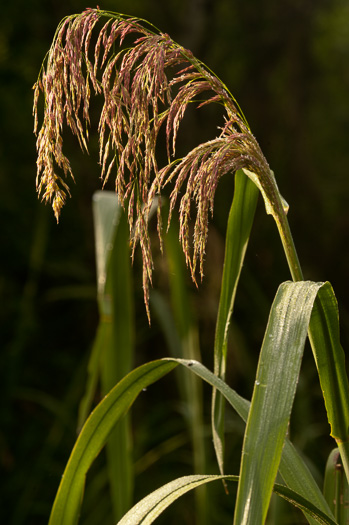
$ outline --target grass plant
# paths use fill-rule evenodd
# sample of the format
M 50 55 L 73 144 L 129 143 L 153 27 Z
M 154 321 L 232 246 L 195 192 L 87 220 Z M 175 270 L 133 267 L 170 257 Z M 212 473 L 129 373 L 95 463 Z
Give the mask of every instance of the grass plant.
M 330 283 L 304 281 L 287 217 L 288 206 L 279 191 L 276 180 L 238 104 L 223 82 L 191 53 L 147 22 L 96 8 L 67 17 L 60 23 L 34 88 L 34 112 L 37 137 L 37 189 L 44 201 L 51 202 L 57 220 L 70 190 L 64 175 L 74 176 L 69 162 L 63 151 L 63 129 L 69 126 L 83 150 L 88 150 L 91 90 L 103 99 L 98 128 L 101 175 L 104 182 L 114 177 L 116 194 L 110 208 L 104 201 L 95 217 L 98 252 L 98 282 L 101 322 L 91 360 L 89 381 L 80 416 L 81 430 L 64 472 L 50 516 L 50 525 L 72 525 L 78 522 L 86 474 L 102 447 L 107 446 L 115 520 L 127 524 L 152 523 L 167 507 L 186 492 L 214 481 L 238 483 L 233 522 L 237 525 L 266 523 L 273 491 L 301 510 L 309 523 L 346 523 L 344 514 L 332 505 L 331 477 L 327 477 L 325 498 L 302 458 L 288 439 L 287 435 L 306 339 L 310 340 L 331 430 L 343 466 L 342 477 L 344 484 L 349 475 L 349 389 L 343 350 L 339 341 L 338 308 Z M 241 272 L 252 227 L 259 193 L 263 196 L 266 211 L 275 221 L 292 279 L 280 285 L 273 303 L 261 348 L 251 403 L 241 397 L 225 382 L 230 326 Z M 133 476 L 130 454 L 130 422 L 126 415 L 141 391 L 175 369 L 189 370 L 184 395 L 191 407 L 189 421 L 194 452 L 194 474 L 172 480 L 131 507 Z M 216 190 L 221 177 L 235 175 L 235 191 L 228 219 L 223 274 L 213 353 L 214 367 L 213 373 L 201 364 L 195 322 L 189 309 L 178 251 L 177 236 L 193 281 L 203 278 L 209 216 L 213 213 Z M 151 317 L 150 288 L 154 266 L 149 223 L 155 205 L 157 212 L 157 228 L 160 245 L 169 257 L 173 319 L 165 318 L 163 309 L 157 308 L 165 330 L 175 329 L 178 346 L 171 344 L 178 356 L 154 360 L 132 369 L 134 323 L 129 259 L 133 258 L 138 244 L 142 253 L 144 302 L 149 321 Z M 180 158 L 176 156 L 178 135 L 190 104 L 199 108 L 218 105 L 222 111 L 219 135 L 194 147 Z M 226 475 L 224 431 L 226 401 L 230 404 L 246 424 L 238 476 Z M 202 397 L 198 378 L 212 386 L 212 434 L 219 474 L 205 473 L 205 452 L 202 437 Z M 101 380 L 104 397 L 87 418 L 98 376 Z M 39 129 L 39 98 L 45 99 L 43 123 Z M 173 234 L 175 208 L 179 215 L 178 234 Z M 205 497 L 198 501 L 197 514 L 203 516 Z M 154 294 L 154 310 L 161 299 Z M 278 473 L 283 484 L 275 484 Z

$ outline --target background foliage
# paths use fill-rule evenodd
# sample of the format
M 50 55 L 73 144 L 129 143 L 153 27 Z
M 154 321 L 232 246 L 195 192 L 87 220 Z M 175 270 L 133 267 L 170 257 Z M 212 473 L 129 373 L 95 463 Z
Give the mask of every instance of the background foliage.
M 0 447 L 1 489 L 0 522 L 12 525 L 46 523 L 58 482 L 75 437 L 78 402 L 83 392 L 86 364 L 98 321 L 91 200 L 93 192 L 100 187 L 96 152 L 91 147 L 91 157 L 81 154 L 74 139 L 70 143 L 77 183 L 57 227 L 51 210 L 37 203 L 35 191 L 35 139 L 32 133 L 32 86 L 60 18 L 88 7 L 79 0 L 68 0 L 63 3 L 19 0 L 3 5 L 0 23 L 0 171 L 2 251 L 0 280 L 1 364 L 1 414 Z M 349 8 L 345 0 L 313 2 L 262 0 L 131 1 L 105 1 L 100 7 L 146 18 L 192 51 L 222 78 L 239 102 L 277 178 L 280 190 L 290 204 L 289 219 L 306 278 L 331 281 L 339 303 L 344 349 L 349 345 L 349 313 L 347 269 L 349 262 L 348 234 L 349 220 L 347 201 L 349 193 L 348 160 L 349 105 L 347 96 L 349 85 Z M 227 381 L 242 394 L 250 397 L 257 356 L 271 302 L 280 281 L 290 278 L 272 219 L 265 218 L 261 201 L 259 219 L 255 223 L 238 297 Z M 137 498 L 178 475 L 191 473 L 190 452 L 175 382 L 167 381 L 149 389 L 135 408 L 135 458 L 139 476 Z M 204 281 L 198 292 L 190 286 L 199 328 L 203 363 L 212 369 L 213 330 L 217 311 L 226 222 L 233 191 L 233 177 L 223 180 L 217 194 L 214 220 L 211 224 Z M 328 431 L 315 370 L 310 355 L 305 357 L 296 402 L 292 433 L 293 442 L 310 457 L 314 471 L 322 472 L 331 446 Z M 136 364 L 169 354 L 155 316 L 149 331 L 142 299 L 139 258 L 134 267 L 137 323 Z M 187 146 L 195 134 L 195 143 L 207 138 L 202 115 L 188 115 L 186 127 L 182 128 L 182 141 Z M 156 259 L 155 287 L 167 291 L 166 260 Z M 169 454 L 155 453 L 158 467 L 143 470 L 154 461 L 154 446 L 174 434 L 178 441 L 168 443 Z M 233 447 L 226 452 L 230 472 L 238 472 Z M 241 437 L 240 425 L 231 414 L 227 431 Z M 192 519 L 179 504 L 178 511 L 189 524 Z M 95 469 L 103 474 L 103 456 Z M 160 396 L 166 401 L 151 409 Z M 92 495 L 99 488 L 86 486 Z M 251 323 L 250 311 L 256 312 Z

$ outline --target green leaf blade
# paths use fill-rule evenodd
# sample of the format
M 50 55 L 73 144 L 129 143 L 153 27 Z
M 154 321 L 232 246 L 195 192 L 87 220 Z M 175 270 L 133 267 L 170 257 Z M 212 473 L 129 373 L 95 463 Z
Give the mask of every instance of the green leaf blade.
M 98 300 L 100 319 L 95 344 L 92 350 L 87 390 L 83 407 L 85 412 L 96 384 L 96 379 L 100 378 L 102 395 L 107 394 L 117 382 L 123 378 L 132 369 L 134 349 L 134 336 L 135 330 L 131 270 L 130 265 L 129 228 L 127 216 L 115 192 L 109 191 L 96 191 L 93 196 L 93 210 L 98 292 Z M 108 439 L 106 447 L 107 464 L 112 507 L 115 521 L 123 515 L 132 503 L 134 477 L 132 463 L 131 414 L 128 414 L 118 422 Z M 97 364 L 95 354 L 98 358 Z
M 169 361 L 157 361 L 148 363 L 136 369 L 119 382 L 94 410 L 86 422 L 77 440 L 63 475 L 50 516 L 49 525 L 75 525 L 78 520 L 79 510 L 82 498 L 86 474 L 96 456 L 104 445 L 115 425 L 122 415 L 124 415 L 142 390 L 177 366 L 177 363 Z
M 227 347 L 228 329 L 233 307 L 238 283 L 246 251 L 254 217 L 259 193 L 258 189 L 252 181 L 244 174 L 242 170 L 238 170 L 235 175 L 235 183 L 234 196 L 228 220 L 227 228 L 225 254 L 222 281 L 220 301 L 216 327 L 215 342 L 215 373 L 223 377 L 225 367 L 223 363 L 226 356 Z
M 224 476 L 208 475 L 192 475 L 176 479 L 164 485 L 144 498 L 139 502 L 119 521 L 118 525 L 150 525 L 163 511 L 180 497 L 186 493 L 209 482 L 219 479 L 224 479 Z
M 241 525 L 253 524 L 257 525 L 265 522 L 273 487 L 280 462 L 293 402 L 310 318 L 315 298 L 323 283 L 302 282 L 290 283 L 280 285 L 272 307 L 261 351 L 251 405 L 245 433 L 234 523 Z
M 337 441 L 344 441 L 348 440 L 349 418 L 349 393 L 348 378 L 346 373 L 345 356 L 340 342 L 338 312 L 338 305 L 332 288 L 330 283 L 326 283 L 319 292 L 312 314 L 310 326 L 310 338 L 322 388 L 329 422 L 331 426 L 331 434 Z
M 328 516 L 330 520 L 333 518 L 331 511 L 322 493 L 303 459 L 296 450 L 290 441 L 286 438 L 279 467 L 280 474 L 289 488 L 302 497 L 310 499 L 313 503 L 323 514 Z M 222 380 L 200 363 L 193 361 L 177 360 L 177 362 L 189 368 L 191 372 L 202 378 L 206 382 L 217 389 L 246 423 L 250 407 L 250 402 L 242 397 Z M 307 514 L 307 519 L 310 524 L 314 525 L 319 522 L 314 519 L 311 515 Z
M 138 502 L 118 523 L 118 525 L 151 525 L 160 514 L 180 497 L 191 490 L 195 489 L 210 482 L 222 480 L 234 482 L 238 482 L 238 476 L 228 475 L 193 475 L 179 478 L 172 481 L 161 487 Z M 315 524 L 330 525 L 336 525 L 336 522 L 329 516 L 316 507 L 313 503 L 300 495 L 296 492 L 280 484 L 275 484 L 274 488 L 274 492 L 285 499 L 304 512 L 311 516 Z
M 100 403 L 86 422 L 74 447 L 67 465 L 58 490 L 50 518 L 49 525 L 73 525 L 77 523 L 86 474 L 92 463 L 106 442 L 111 431 L 119 419 L 128 409 L 141 391 L 153 382 L 162 377 L 180 364 L 217 389 L 227 400 L 243 419 L 247 419 L 250 403 L 241 397 L 224 382 L 200 363 L 192 360 L 167 359 L 148 363 L 134 370 L 119 383 L 112 390 Z M 317 494 L 316 505 L 325 515 L 332 515 L 314 480 L 291 444 L 287 440 L 280 466 L 280 470 L 287 484 L 305 498 L 310 494 Z M 297 472 L 290 475 L 294 464 Z M 316 523 L 313 518 L 308 518 L 309 523 Z
M 259 191 L 253 182 L 244 174 L 242 170 L 238 170 L 235 175 L 235 183 L 234 196 L 228 220 L 221 292 L 216 327 L 214 349 L 214 371 L 216 375 L 223 379 L 225 378 L 226 363 L 228 346 L 228 331 L 238 285 L 256 209 Z M 212 424 L 213 438 L 217 460 L 221 474 L 223 474 L 224 454 L 224 401 L 214 388 L 212 399 Z
M 74 525 L 77 521 L 86 473 L 92 462 L 105 443 L 112 429 L 121 416 L 127 411 L 141 390 L 167 373 L 180 364 L 184 366 L 203 379 L 219 391 L 246 421 L 249 411 L 250 403 L 242 398 L 218 377 L 196 361 L 175 359 L 167 359 L 148 363 L 128 374 L 102 401 L 87 421 L 76 443 L 62 480 L 51 515 L 50 525 Z M 277 454 L 281 458 L 280 471 L 287 484 L 304 498 L 310 494 L 315 495 L 316 505 L 326 516 L 331 516 L 328 506 L 319 493 L 318 488 L 307 469 L 302 467 L 301 476 L 299 471 L 303 463 L 287 439 L 282 451 L 282 443 L 285 438 L 285 426 L 287 427 L 287 415 L 292 404 L 298 369 L 310 316 L 315 298 L 324 283 L 287 283 L 281 287 L 281 292 L 286 287 L 292 291 L 286 298 L 287 307 L 283 306 L 276 310 L 284 335 L 277 340 L 277 347 L 291 348 L 291 354 L 283 352 L 284 363 L 293 356 L 290 369 L 293 380 L 289 379 L 289 391 L 281 416 L 277 411 L 276 423 L 279 423 Z M 268 492 L 273 485 L 275 468 L 277 468 L 277 459 L 271 463 L 268 475 L 268 487 L 263 496 L 262 511 L 262 519 L 270 498 Z M 279 374 L 289 370 L 286 366 L 281 366 L 278 354 L 268 373 L 274 370 Z M 258 387 L 266 382 L 262 365 L 257 375 Z M 269 336 L 274 334 L 272 323 L 267 329 L 265 340 L 269 341 Z M 314 523 L 314 517 L 305 510 L 309 523 Z M 279 402 L 280 389 L 272 402 Z M 264 454 L 264 450 L 257 450 L 256 455 L 258 465 L 258 455 Z M 272 446 L 275 454 L 275 443 L 272 439 L 268 446 Z M 282 373 L 278 380 L 279 386 L 283 384 Z M 267 404 L 268 409 L 274 417 L 274 410 Z M 259 418 L 266 420 L 263 410 Z M 255 519 L 254 524 L 261 523 L 260 518 Z M 301 306 L 296 299 L 302 297 Z M 261 426 L 261 421 L 257 421 L 257 428 Z M 262 352 L 262 364 L 264 357 L 264 352 Z M 330 324 L 329 331 L 334 328 Z M 292 326 L 289 318 L 293 319 Z M 292 340 L 292 345 L 287 345 Z

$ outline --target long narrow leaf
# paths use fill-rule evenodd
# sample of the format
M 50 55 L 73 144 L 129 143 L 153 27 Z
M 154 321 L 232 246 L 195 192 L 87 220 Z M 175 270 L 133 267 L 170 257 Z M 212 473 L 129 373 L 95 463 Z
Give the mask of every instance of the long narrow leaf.
M 216 327 L 214 350 L 214 373 L 224 380 L 225 376 L 228 342 L 228 331 L 234 304 L 236 292 L 246 251 L 254 217 L 258 196 L 258 189 L 252 181 L 244 174 L 242 170 L 238 170 L 235 175 L 235 183 L 234 196 L 229 215 L 227 227 L 226 242 L 221 291 Z M 224 452 L 224 401 L 214 388 L 212 400 L 212 423 L 213 439 L 218 463 L 221 474 L 223 474 Z
M 224 380 L 225 366 L 225 361 L 227 353 L 228 337 L 228 330 L 236 293 L 238 283 L 245 255 L 253 221 L 258 198 L 258 189 L 252 181 L 244 174 L 242 170 L 238 170 L 235 175 L 235 183 L 234 196 L 228 219 L 225 252 L 220 301 L 216 327 L 215 340 L 215 365 L 214 372 Z
M 310 324 L 309 335 L 323 393 L 328 418 L 331 428 L 331 434 L 336 441 L 341 454 L 343 464 L 348 481 L 349 479 L 349 392 L 348 377 L 346 371 L 344 352 L 340 343 L 338 306 L 331 284 L 326 282 L 326 286 L 321 289 L 315 302 Z
M 307 466 L 290 441 L 286 438 L 279 467 L 279 471 L 283 479 L 288 487 L 313 502 L 314 505 L 327 515 L 333 517 L 330 509 L 322 493 Z M 224 382 L 200 363 L 194 362 L 186 363 L 192 372 L 196 374 L 209 384 L 217 389 L 246 423 L 250 407 L 250 402 L 243 398 L 232 389 Z M 308 523 L 315 524 L 311 517 L 307 515 Z M 186 364 L 184 361 L 180 364 Z
M 99 324 L 89 363 L 86 392 L 80 405 L 79 418 L 79 429 L 90 411 L 98 380 L 101 384 L 102 395 L 106 394 L 115 384 L 131 370 L 133 358 L 133 332 L 134 334 L 129 241 L 128 242 L 129 230 L 125 214 L 115 192 L 97 191 L 93 197 L 93 212 L 95 236 L 98 302 L 100 318 Z M 130 416 L 129 414 L 117 424 L 109 437 L 106 447 L 111 499 L 115 520 L 119 519 L 132 504 L 133 478 L 132 456 L 131 452 L 132 444 L 130 426 Z
M 114 387 L 111 391 L 99 404 L 85 423 L 72 452 L 61 481 L 52 510 L 49 525 L 73 525 L 77 523 L 86 475 L 92 463 L 104 445 L 110 433 L 119 419 L 129 408 L 142 390 L 172 370 L 180 364 L 200 377 L 213 387 L 217 388 L 243 419 L 247 420 L 250 403 L 241 397 L 224 382 L 200 363 L 190 360 L 166 359 L 148 363 L 134 370 Z M 280 466 L 280 471 L 289 487 L 305 497 L 309 497 L 321 511 L 331 516 L 328 506 L 306 466 L 287 439 Z M 293 476 L 289 475 L 293 465 L 296 470 Z
M 193 475 L 176 479 L 161 487 L 147 496 L 139 502 L 119 521 L 118 525 L 149 525 L 170 505 L 183 495 L 191 490 L 211 482 L 221 480 L 236 482 L 239 480 L 238 476 L 226 475 Z M 337 525 L 335 521 L 320 510 L 310 501 L 284 486 L 276 483 L 274 487 L 274 492 L 285 499 L 304 512 L 312 516 L 315 524 L 332 525 Z
M 134 318 L 130 262 L 129 231 L 126 213 L 123 209 L 119 215 L 117 223 L 114 217 L 114 230 L 108 244 L 111 248 L 110 256 L 106 262 L 106 284 L 101 300 L 104 307 L 101 311 L 101 323 L 110 325 L 111 335 L 109 342 L 103 349 L 101 363 L 101 377 L 102 395 L 107 394 L 115 384 L 119 381 L 132 369 L 134 348 Z M 106 448 L 109 477 L 114 515 L 114 519 L 118 520 L 132 504 L 133 485 L 132 446 L 130 413 L 116 424 L 117 425 L 109 437 Z M 105 192 L 99 192 L 99 199 L 101 203 L 99 214 L 104 223 L 108 223 L 108 214 L 106 215 L 105 197 L 109 194 Z M 114 192 L 111 193 L 114 198 L 114 207 L 121 207 Z M 109 317 L 107 312 L 105 308 L 110 310 Z
M 276 476 L 279 466 L 296 389 L 301 362 L 314 300 L 323 283 L 303 282 L 286 282 L 280 286 L 272 306 L 260 356 L 250 410 L 245 433 L 234 522 L 239 525 L 262 525 L 265 521 Z
M 115 233 L 119 222 L 122 209 L 114 192 L 103 191 L 96 191 L 93 197 L 93 209 L 97 282 L 97 295 L 100 317 L 100 321 L 94 343 L 92 347 L 88 365 L 88 371 L 87 382 L 85 392 L 79 406 L 78 429 L 80 430 L 88 415 L 91 409 L 92 403 L 100 376 L 100 365 L 102 350 L 103 346 L 109 346 L 112 336 L 111 313 L 111 306 L 110 293 L 106 292 L 108 263 L 112 252 Z
M 50 516 L 49 525 L 72 525 L 77 523 L 84 487 L 86 475 L 93 461 L 105 444 L 116 423 L 128 410 L 141 391 L 177 366 L 177 362 L 161 360 L 146 364 L 134 370 L 118 383 L 104 399 L 98 405 L 87 420 L 76 442 L 64 472 Z
M 184 366 L 219 390 L 245 421 L 249 412 L 249 402 L 243 399 L 224 382 L 198 362 L 191 360 L 165 359 L 146 364 L 134 370 L 118 383 L 101 402 L 86 422 L 75 445 L 61 482 L 51 514 L 50 525 L 72 525 L 76 523 L 82 496 L 86 474 L 94 459 L 105 444 L 110 433 L 121 416 L 125 414 L 142 389 L 158 379 L 180 364 Z M 319 494 L 316 484 L 290 444 L 285 437 L 287 421 L 285 414 L 291 410 L 287 404 L 291 404 L 296 381 L 288 387 L 291 393 L 283 403 L 284 408 L 280 413 L 278 405 L 282 395 L 279 389 L 271 405 L 266 404 L 267 411 L 259 410 L 251 416 L 249 427 L 254 426 L 253 418 L 259 415 L 256 425 L 260 425 L 263 438 L 260 442 L 261 450 L 251 451 L 256 459 L 256 464 L 247 460 L 247 469 L 241 478 L 250 479 L 253 489 L 260 490 L 258 483 L 260 476 L 261 455 L 270 455 L 270 447 L 273 446 L 273 456 L 263 471 L 267 485 L 267 491 L 263 490 L 262 503 L 257 496 L 257 507 L 262 506 L 262 515 L 267 505 L 269 487 L 274 481 L 272 473 L 277 469 L 282 450 L 282 444 L 285 440 L 285 446 L 280 465 L 280 472 L 288 486 L 305 498 L 310 497 L 316 506 L 327 515 L 331 516 L 327 503 Z M 313 302 L 318 291 L 322 284 L 298 282 L 282 284 L 275 301 L 265 339 L 267 346 L 271 340 L 273 348 L 277 374 L 287 373 L 288 366 L 293 370 L 292 374 L 295 379 L 298 373 L 297 358 L 291 354 L 301 355 Z M 258 405 L 263 407 L 263 398 L 270 399 L 265 394 L 268 390 L 265 386 L 275 381 L 275 373 L 268 383 L 261 363 L 257 379 L 255 399 Z M 254 493 L 248 492 L 245 504 L 241 498 L 239 505 L 248 511 L 252 504 L 250 495 Z M 282 429 L 275 434 L 270 425 L 271 420 Z M 268 432 L 264 431 L 261 421 L 267 426 Z M 294 462 L 296 473 L 290 474 Z M 251 478 L 251 471 L 255 471 L 256 479 Z M 260 519 L 256 518 L 255 524 L 260 523 Z M 274 411 L 278 414 L 278 418 L 274 418 Z M 289 354 L 285 353 L 284 348 L 288 348 Z M 244 495 L 245 491 L 241 488 L 240 493 Z M 310 515 L 307 520 L 312 523 Z M 284 361 L 280 360 L 279 352 Z M 294 344 L 296 351 L 291 348 Z M 275 325 L 279 321 L 280 325 Z

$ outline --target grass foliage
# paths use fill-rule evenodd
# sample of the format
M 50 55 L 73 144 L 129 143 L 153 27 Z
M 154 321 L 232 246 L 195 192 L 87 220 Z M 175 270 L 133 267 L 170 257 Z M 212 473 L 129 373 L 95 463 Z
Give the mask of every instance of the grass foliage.
M 345 524 L 344 498 L 349 470 L 349 389 L 339 331 L 338 310 L 331 284 L 304 280 L 287 217 L 288 206 L 278 190 L 277 182 L 240 108 L 224 83 L 190 52 L 146 22 L 96 8 L 66 18 L 60 23 L 35 85 L 34 112 L 37 137 L 37 188 L 44 201 L 51 201 L 57 220 L 70 188 L 62 174 L 74 176 L 63 148 L 63 130 L 67 125 L 76 136 L 82 149 L 88 150 L 91 91 L 102 100 L 98 129 L 101 176 L 104 181 L 115 177 L 116 194 L 97 192 L 94 203 L 98 296 L 100 322 L 90 359 L 85 394 L 80 404 L 79 433 L 62 478 L 51 513 L 49 525 L 75 525 L 79 520 L 86 477 L 101 448 L 106 447 L 106 461 L 113 519 L 120 524 L 150 524 L 180 497 L 196 488 L 195 514 L 198 523 L 211 523 L 219 515 L 206 485 L 219 480 L 230 499 L 231 483 L 238 484 L 230 518 L 236 525 L 286 523 L 286 514 L 272 514 L 273 492 L 301 510 L 308 523 Z M 266 212 L 274 218 L 292 279 L 280 285 L 273 302 L 261 347 L 251 402 L 238 395 L 226 381 L 227 362 L 238 286 L 252 227 L 259 193 L 263 196 Z M 193 457 L 193 473 L 173 479 L 134 504 L 133 489 L 136 478 L 132 455 L 132 405 L 146 388 L 175 370 Z M 216 190 L 222 176 L 235 173 L 235 191 L 228 218 L 222 281 L 212 358 L 213 373 L 201 363 L 200 333 L 185 282 L 186 264 L 196 285 L 197 271 L 203 277 L 209 218 L 213 211 Z M 290 442 L 288 432 L 307 336 L 311 345 L 332 435 L 339 449 L 328 465 L 324 496 L 302 456 Z M 171 355 L 134 367 L 136 323 L 130 260 L 139 244 L 142 256 L 144 300 L 148 318 L 157 317 Z M 178 135 L 189 105 L 199 108 L 218 104 L 222 111 L 219 135 L 176 157 Z M 232 436 L 226 432 L 226 403 L 234 409 L 245 425 L 238 475 L 227 474 L 226 444 Z M 168 269 L 170 306 L 159 289 L 150 290 L 154 263 L 149 223 L 156 212 L 160 249 L 166 254 Z M 210 475 L 206 434 L 212 435 L 218 473 Z M 161 445 L 163 451 L 176 446 L 182 438 L 175 433 Z M 39 96 L 44 98 L 44 118 L 39 127 Z M 212 387 L 212 401 L 203 395 L 203 382 Z M 210 430 L 205 422 L 206 406 L 212 404 Z M 104 398 L 93 408 L 98 386 Z M 341 466 L 340 482 L 335 470 Z

